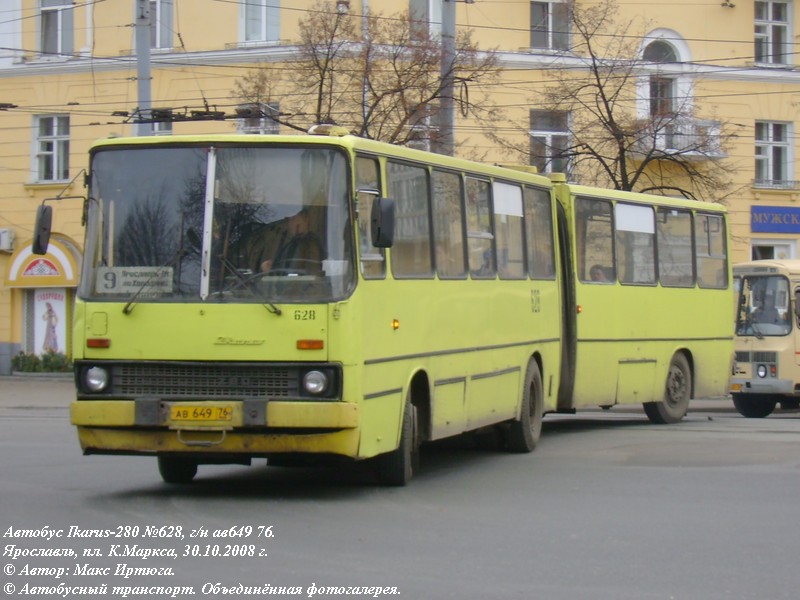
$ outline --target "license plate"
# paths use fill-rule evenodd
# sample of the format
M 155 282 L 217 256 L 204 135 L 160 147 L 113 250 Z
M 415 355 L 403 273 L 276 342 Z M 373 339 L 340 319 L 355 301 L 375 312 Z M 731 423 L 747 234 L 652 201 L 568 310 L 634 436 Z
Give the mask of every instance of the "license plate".
M 195 422 L 216 421 L 231 421 L 233 412 L 232 406 L 227 405 L 223 406 L 182 405 L 181 405 L 174 405 L 170 407 L 170 420 L 177 421 L 191 421 Z

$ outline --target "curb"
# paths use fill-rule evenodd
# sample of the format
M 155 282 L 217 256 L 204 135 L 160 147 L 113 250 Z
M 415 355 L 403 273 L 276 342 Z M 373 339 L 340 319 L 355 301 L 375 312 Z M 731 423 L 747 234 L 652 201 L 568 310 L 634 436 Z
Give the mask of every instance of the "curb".
M 40 380 L 72 381 L 74 376 L 72 372 L 61 373 L 41 372 L 30 372 L 12 371 L 10 376 L 6 376 L 11 378 L 31 380 L 42 379 Z

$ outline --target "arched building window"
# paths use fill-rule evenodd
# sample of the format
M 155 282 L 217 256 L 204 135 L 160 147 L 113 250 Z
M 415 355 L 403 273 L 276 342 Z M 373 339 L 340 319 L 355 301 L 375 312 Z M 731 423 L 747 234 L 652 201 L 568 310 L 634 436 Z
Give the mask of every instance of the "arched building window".
M 677 77 L 669 75 L 655 74 L 649 77 L 649 117 L 658 117 L 676 114 L 678 110 L 676 99 L 677 95 Z M 675 50 L 668 42 L 661 40 L 655 40 L 645 47 L 643 53 L 644 60 L 655 63 L 677 63 L 679 59 Z
M 638 112 L 641 118 L 656 118 L 670 115 L 691 113 L 693 105 L 691 80 L 682 65 L 691 60 L 688 45 L 676 31 L 665 29 L 658 29 L 646 36 L 640 50 L 642 59 L 650 69 L 650 74 L 639 78 L 637 82 Z
M 650 132 L 650 139 L 658 150 L 686 155 L 709 156 L 722 156 L 723 152 L 720 146 L 720 122 L 711 120 L 698 119 L 695 115 L 693 82 L 690 50 L 688 44 L 677 32 L 667 29 L 657 29 L 644 38 L 640 51 L 642 75 L 637 77 L 637 116 Z
M 656 40 L 651 42 L 644 48 L 643 55 L 644 59 L 651 62 L 665 63 L 678 62 L 678 56 L 674 47 L 669 43 L 663 40 Z

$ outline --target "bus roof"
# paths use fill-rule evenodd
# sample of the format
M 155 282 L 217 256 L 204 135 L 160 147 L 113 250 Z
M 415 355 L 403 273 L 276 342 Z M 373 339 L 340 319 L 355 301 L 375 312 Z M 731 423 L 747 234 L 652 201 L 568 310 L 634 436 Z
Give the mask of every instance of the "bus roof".
M 758 260 L 739 263 L 733 266 L 734 275 L 737 275 L 783 273 L 796 276 L 800 275 L 800 259 L 786 259 L 782 260 Z
M 669 196 L 624 191 L 578 185 L 568 184 L 569 192 L 577 196 L 601 197 L 606 199 L 648 204 L 655 204 L 698 210 L 727 213 L 727 208 L 722 204 Z
M 92 144 L 90 151 L 117 146 L 136 146 L 140 145 L 161 146 L 216 143 L 221 144 L 243 144 L 252 145 L 291 144 L 337 146 L 356 152 L 362 152 L 409 161 L 435 165 L 455 170 L 466 170 L 494 177 L 526 182 L 543 187 L 551 188 L 553 184 L 549 177 L 534 173 L 526 169 L 519 169 L 467 160 L 368 139 L 352 135 L 258 135 L 236 134 L 210 134 L 206 135 L 183 135 L 124 137 L 101 139 Z
M 631 202 L 717 212 L 726 212 L 726 208 L 719 204 L 658 195 L 621 191 L 602 188 L 560 183 L 564 178 L 562 174 L 554 174 L 553 181 L 547 176 L 531 172 L 527 166 L 518 168 L 481 163 L 350 135 L 340 135 L 341 128 L 336 128 L 330 134 L 276 135 L 219 134 L 123 137 L 97 140 L 91 147 L 91 152 L 101 148 L 144 145 L 161 146 L 216 143 L 223 144 L 272 145 L 290 144 L 336 146 L 355 152 L 360 152 L 430 165 L 436 165 L 446 169 L 471 171 L 482 175 L 526 183 L 546 188 L 568 189 L 570 194 Z

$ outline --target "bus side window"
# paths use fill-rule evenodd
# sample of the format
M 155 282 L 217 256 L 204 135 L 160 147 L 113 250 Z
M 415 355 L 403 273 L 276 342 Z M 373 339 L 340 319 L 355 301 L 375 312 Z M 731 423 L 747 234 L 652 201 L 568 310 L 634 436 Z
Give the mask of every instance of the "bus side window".
M 727 266 L 728 260 L 727 256 L 725 223 L 723 217 L 717 215 L 697 214 L 695 221 L 696 266 L 698 282 L 701 288 L 714 288 L 723 289 L 727 287 Z
M 657 209 L 656 241 L 658 252 L 658 273 L 661 284 L 668 287 L 693 287 L 695 281 L 692 248 L 692 215 L 690 211 L 661 207 Z
M 394 161 L 386 161 L 388 196 L 395 201 L 395 235 L 391 253 L 392 273 L 396 278 L 431 278 L 433 274 L 433 263 L 431 253 L 429 179 L 427 169 Z
M 628 284 L 656 284 L 655 259 L 655 230 L 654 213 L 652 207 L 629 204 L 618 202 L 615 206 L 615 241 L 617 272 L 620 282 Z
M 494 278 L 496 269 L 489 196 L 490 192 L 489 182 L 467 176 L 466 183 L 466 198 L 467 232 L 470 274 L 475 278 Z
M 434 170 L 432 179 L 433 185 L 433 193 L 432 202 L 436 271 L 441 279 L 461 279 L 466 277 L 465 249 L 464 244 L 464 221 L 462 197 L 462 182 L 459 174 Z
M 525 221 L 527 258 L 529 274 L 533 279 L 551 279 L 555 277 L 555 266 L 553 232 L 552 199 L 549 191 L 526 187 L 524 191 L 525 207 Z
M 356 160 L 356 184 L 358 208 L 358 216 L 359 250 L 361 270 L 364 277 L 370 279 L 380 279 L 385 277 L 386 268 L 384 249 L 373 247 L 371 237 L 371 211 L 374 198 L 380 195 L 379 164 L 377 159 L 358 156 Z
M 577 267 L 580 280 L 584 282 L 592 282 L 591 271 L 593 266 L 599 267 L 607 280 L 612 282 L 617 278 L 614 266 L 614 241 L 613 236 L 612 205 L 610 201 L 587 198 L 577 198 L 575 205 L 575 228 L 577 259 Z
M 494 228 L 496 235 L 497 269 L 501 279 L 522 279 L 526 277 L 523 237 L 523 223 L 522 190 L 520 186 L 494 181 L 493 188 Z
M 800 325 L 800 288 L 795 289 L 794 298 L 794 312 L 796 320 L 798 325 Z

